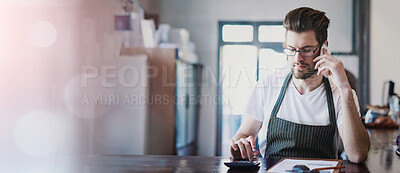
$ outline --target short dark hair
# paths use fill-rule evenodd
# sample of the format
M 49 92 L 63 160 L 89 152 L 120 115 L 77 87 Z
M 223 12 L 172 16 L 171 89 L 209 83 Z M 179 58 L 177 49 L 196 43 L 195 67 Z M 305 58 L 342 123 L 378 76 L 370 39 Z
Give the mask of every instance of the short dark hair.
M 327 40 L 327 30 L 329 26 L 330 22 L 330 19 L 326 17 L 325 12 L 317 10 L 307 7 L 301 7 L 296 9 L 292 10 L 288 13 L 287 13 L 283 22 L 283 26 L 286 30 L 286 33 L 288 30 L 293 31 L 294 31 L 298 33 L 309 31 L 314 31 L 316 36 L 316 40 L 321 44 L 326 40 Z

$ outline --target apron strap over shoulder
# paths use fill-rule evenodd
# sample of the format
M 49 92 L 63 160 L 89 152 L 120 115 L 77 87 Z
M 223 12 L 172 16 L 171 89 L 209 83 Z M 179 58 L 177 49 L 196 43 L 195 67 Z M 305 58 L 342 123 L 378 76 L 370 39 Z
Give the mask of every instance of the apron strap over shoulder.
M 286 92 L 287 87 L 292 76 L 292 72 L 290 72 L 286 77 L 286 79 L 285 79 L 283 84 L 278 98 L 274 106 L 271 114 L 271 118 L 276 118 L 277 112 L 278 112 L 284 97 Z
M 328 108 L 329 112 L 329 116 L 331 125 L 335 125 L 336 127 L 336 116 L 334 103 L 333 99 L 332 90 L 330 84 L 329 79 L 325 77 L 323 77 L 323 80 L 325 87 L 327 99 Z

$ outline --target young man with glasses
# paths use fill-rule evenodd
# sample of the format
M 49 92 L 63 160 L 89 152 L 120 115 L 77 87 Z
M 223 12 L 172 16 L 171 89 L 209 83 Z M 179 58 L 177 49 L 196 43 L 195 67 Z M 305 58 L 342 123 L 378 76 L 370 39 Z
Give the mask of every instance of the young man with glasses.
M 323 44 L 328 46 L 327 31 L 330 21 L 326 16 L 324 12 L 305 7 L 291 10 L 284 19 L 283 25 L 286 30 L 286 41 L 283 45 L 290 69 L 279 74 L 274 74 L 259 80 L 251 95 L 245 110 L 241 126 L 231 141 L 231 154 L 236 159 L 248 159 L 252 161 L 254 156 L 260 154 L 256 149 L 255 136 L 258 135 L 261 152 L 265 157 L 272 158 L 295 157 L 336 159 L 340 138 L 342 139 L 345 151 L 351 162 L 359 163 L 366 160 L 370 144 L 368 133 L 361 122 L 357 97 L 355 91 L 351 89 L 342 62 L 328 53 Z M 280 77 L 283 73 L 284 77 Z

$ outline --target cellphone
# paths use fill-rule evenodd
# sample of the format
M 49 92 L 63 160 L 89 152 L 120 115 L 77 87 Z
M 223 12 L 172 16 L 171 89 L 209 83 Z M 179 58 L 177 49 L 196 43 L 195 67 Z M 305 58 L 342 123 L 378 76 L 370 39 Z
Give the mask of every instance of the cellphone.
M 320 51 L 320 55 L 321 57 L 324 53 L 323 54 L 323 49 L 326 49 L 329 55 L 330 53 L 331 55 L 331 51 L 326 44 L 323 44 Z
M 323 50 L 323 49 L 327 49 L 325 50 L 329 53 L 327 54 L 331 54 L 331 51 L 326 44 L 323 43 L 323 44 L 320 51 L 320 56 L 324 55 Z M 326 77 L 328 77 L 328 76 L 324 74 L 324 72 L 321 73 Z M 331 71 L 327 70 L 328 73 L 331 73 L 329 72 Z

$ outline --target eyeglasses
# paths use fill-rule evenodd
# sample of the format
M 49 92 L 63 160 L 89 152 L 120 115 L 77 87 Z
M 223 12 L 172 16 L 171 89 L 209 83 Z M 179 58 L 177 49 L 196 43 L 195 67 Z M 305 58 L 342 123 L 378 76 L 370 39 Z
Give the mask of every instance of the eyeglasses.
M 315 53 L 321 46 L 318 46 L 318 47 L 313 50 L 314 49 L 305 49 L 297 50 L 289 48 L 284 48 L 283 52 L 288 56 L 293 56 L 297 53 L 295 52 L 299 52 L 301 56 L 306 57 L 310 57 L 314 55 Z

